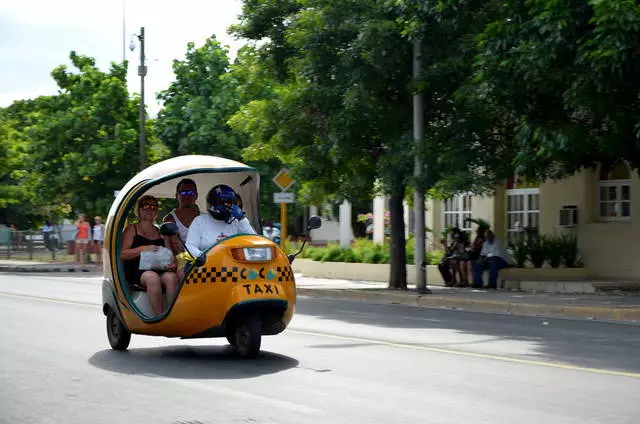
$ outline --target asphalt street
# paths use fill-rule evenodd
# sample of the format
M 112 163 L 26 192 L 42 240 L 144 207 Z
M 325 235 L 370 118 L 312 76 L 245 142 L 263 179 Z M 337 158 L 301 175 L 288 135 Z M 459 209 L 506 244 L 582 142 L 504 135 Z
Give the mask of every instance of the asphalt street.
M 38 275 L 0 274 L 0 423 L 432 423 L 640 423 L 640 326 L 632 325 L 461 312 L 306 297 L 299 298 L 295 318 L 284 334 L 263 338 L 262 355 L 255 360 L 239 360 L 223 339 L 182 340 L 134 335 L 128 352 L 111 351 L 105 335 L 105 320 L 100 308 L 100 277 L 72 274 Z

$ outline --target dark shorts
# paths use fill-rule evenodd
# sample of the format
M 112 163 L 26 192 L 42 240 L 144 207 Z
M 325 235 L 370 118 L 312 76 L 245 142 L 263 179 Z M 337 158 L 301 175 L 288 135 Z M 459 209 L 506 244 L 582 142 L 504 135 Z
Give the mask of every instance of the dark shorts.
M 479 252 L 471 251 L 472 252 L 468 252 L 468 260 L 475 261 L 479 260 L 480 258 L 480 254 Z

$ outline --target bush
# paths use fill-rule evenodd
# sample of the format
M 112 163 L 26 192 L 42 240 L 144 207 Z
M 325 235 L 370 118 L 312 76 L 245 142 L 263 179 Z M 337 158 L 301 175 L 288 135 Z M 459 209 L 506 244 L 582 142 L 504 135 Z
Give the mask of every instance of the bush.
M 545 235 L 541 237 L 545 253 L 546 259 L 552 268 L 558 268 L 562 262 L 562 259 L 564 251 L 564 247 L 563 243 L 562 236 L 552 235 Z
M 541 268 L 544 264 L 546 260 L 547 256 L 545 245 L 544 237 L 540 236 L 530 236 L 527 241 L 527 247 L 529 259 L 535 268 Z
M 324 249 L 321 257 L 321 261 L 326 262 L 353 262 L 356 256 L 352 249 L 348 248 L 343 248 L 338 245 L 331 245 Z
M 406 258 L 407 264 L 415 264 L 415 239 L 412 233 L 409 238 L 406 241 Z
M 569 268 L 574 268 L 579 266 L 579 254 L 577 238 L 575 234 L 565 233 L 560 236 L 561 250 L 561 260 L 564 265 Z
M 442 261 L 445 252 L 442 250 L 431 250 L 427 252 L 427 261 L 428 265 L 437 265 Z
M 529 256 L 529 250 L 527 241 L 527 237 L 519 237 L 516 241 L 509 244 L 511 251 L 512 256 L 515 262 L 516 267 L 520 268 L 524 268 L 526 264 L 527 260 Z
M 325 247 L 309 246 L 304 249 L 300 257 L 323 262 L 337 262 L 360 263 L 385 264 L 390 263 L 390 246 L 388 242 L 382 245 L 374 243 L 373 241 L 366 239 L 358 239 L 348 248 L 343 248 L 335 244 L 331 244 Z M 427 251 L 426 257 L 428 265 L 437 265 L 441 260 L 444 255 L 444 251 L 438 250 Z M 407 264 L 414 264 L 414 255 L 415 241 L 410 238 L 407 242 L 406 248 L 407 258 Z M 296 246 L 286 249 L 293 252 L 300 248 Z

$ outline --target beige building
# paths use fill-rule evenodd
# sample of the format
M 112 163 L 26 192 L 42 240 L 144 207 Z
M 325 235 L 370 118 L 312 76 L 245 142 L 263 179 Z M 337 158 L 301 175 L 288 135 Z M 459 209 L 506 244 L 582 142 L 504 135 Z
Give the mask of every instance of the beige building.
M 633 280 L 640 280 L 640 205 L 633 207 L 633 201 L 640 203 L 640 178 L 625 165 L 619 165 L 613 168 L 601 166 L 594 170 L 585 170 L 561 181 L 550 181 L 539 184 L 525 184 L 521 181 L 509 181 L 497 190 L 493 197 L 462 195 L 443 201 L 428 201 L 426 226 L 435 230 L 430 240 L 439 240 L 443 229 L 454 225 L 472 231 L 471 224 L 465 222 L 465 218 L 481 218 L 490 222 L 497 236 L 503 240 L 508 239 L 516 232 L 528 227 L 537 228 L 542 235 L 563 231 L 572 231 L 576 233 L 583 262 L 596 277 Z

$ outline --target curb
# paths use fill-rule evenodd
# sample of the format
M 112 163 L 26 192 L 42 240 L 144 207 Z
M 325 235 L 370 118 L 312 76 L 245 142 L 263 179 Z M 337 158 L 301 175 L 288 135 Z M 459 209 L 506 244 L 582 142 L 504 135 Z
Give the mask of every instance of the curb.
M 11 272 L 30 273 L 53 272 L 90 272 L 93 270 L 86 268 L 79 268 L 72 266 L 65 266 L 55 265 L 53 266 L 46 266 L 42 268 L 33 266 L 0 266 L 0 272 Z
M 555 305 L 513 302 L 509 301 L 481 300 L 459 299 L 434 295 L 426 295 L 380 292 L 369 292 L 353 290 L 335 289 L 314 289 L 298 288 L 297 293 L 302 296 L 321 297 L 349 300 L 368 301 L 376 303 L 397 304 L 427 308 L 457 310 L 462 310 L 472 312 L 499 313 L 522 316 L 541 316 L 563 318 L 572 318 L 633 323 L 640 323 L 640 308 L 623 308 L 592 306 Z

